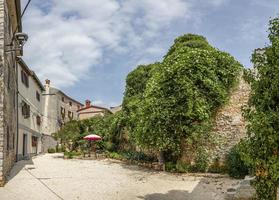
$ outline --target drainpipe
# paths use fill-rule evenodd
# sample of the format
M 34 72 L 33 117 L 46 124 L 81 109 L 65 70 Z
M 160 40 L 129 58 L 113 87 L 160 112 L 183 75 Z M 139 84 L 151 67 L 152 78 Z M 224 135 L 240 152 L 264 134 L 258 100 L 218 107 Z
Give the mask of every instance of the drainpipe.
M 16 135 L 17 133 L 16 148 L 16 163 L 18 160 L 18 152 L 19 136 L 19 112 L 18 105 L 19 107 L 18 97 L 19 93 L 18 88 L 18 64 L 16 60 L 16 104 L 17 102 L 16 109 L 17 116 L 16 123 L 17 127 L 17 131 Z

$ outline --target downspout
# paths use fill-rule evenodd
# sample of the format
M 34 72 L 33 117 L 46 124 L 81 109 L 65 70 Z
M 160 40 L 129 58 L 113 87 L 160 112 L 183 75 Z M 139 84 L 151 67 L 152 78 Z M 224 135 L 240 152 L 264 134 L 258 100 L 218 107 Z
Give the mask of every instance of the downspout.
M 19 104 L 18 97 L 19 93 L 18 86 L 18 64 L 16 60 L 16 103 L 17 101 L 16 109 L 17 117 L 16 121 L 17 127 L 17 134 L 16 149 L 16 163 L 18 160 L 18 152 L 19 136 L 19 119 L 18 121 L 19 115 L 19 108 L 18 110 Z

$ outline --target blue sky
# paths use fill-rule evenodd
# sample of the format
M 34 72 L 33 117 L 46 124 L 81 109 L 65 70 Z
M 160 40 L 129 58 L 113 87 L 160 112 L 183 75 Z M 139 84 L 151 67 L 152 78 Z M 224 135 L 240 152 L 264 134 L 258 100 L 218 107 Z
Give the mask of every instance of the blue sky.
M 177 36 L 187 33 L 194 33 L 204 35 L 212 45 L 231 54 L 246 67 L 251 67 L 250 58 L 253 49 L 262 47 L 268 44 L 267 36 L 268 20 L 279 15 L 279 0 L 139 0 L 33 0 L 23 19 L 23 31 L 29 34 L 29 39 L 25 47 L 24 58 L 30 68 L 34 70 L 42 81 L 48 78 L 54 86 L 59 88 L 74 98 L 82 102 L 86 99 L 91 99 L 94 104 L 109 106 L 121 104 L 125 85 L 126 75 L 138 65 L 151 63 L 161 60 Z M 26 0 L 22 0 L 22 8 L 26 4 Z

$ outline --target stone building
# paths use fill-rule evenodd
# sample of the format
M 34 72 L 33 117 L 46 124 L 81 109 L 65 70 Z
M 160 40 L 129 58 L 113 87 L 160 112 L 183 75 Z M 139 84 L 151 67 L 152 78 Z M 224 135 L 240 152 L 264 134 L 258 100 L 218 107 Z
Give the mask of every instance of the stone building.
M 0 0 L 0 185 L 4 184 L 7 176 L 13 164 L 16 159 L 17 123 L 17 93 L 16 58 L 16 53 L 20 53 L 12 50 L 18 47 L 18 43 L 15 39 L 13 33 L 21 32 L 22 31 L 20 14 L 21 16 L 20 0 Z
M 35 155 L 41 152 L 41 147 L 42 121 L 44 120 L 43 111 L 43 107 L 44 103 L 43 100 L 42 95 L 44 91 L 44 87 L 34 72 L 30 70 L 24 61 L 20 58 L 18 58 L 18 143 L 17 156 L 18 160 L 31 158 L 32 155 Z
M 109 109 L 99 106 L 93 105 L 91 105 L 91 101 L 90 100 L 86 100 L 85 105 L 82 109 L 81 107 L 77 112 L 78 112 L 78 117 L 80 120 L 87 119 L 97 116 L 104 116 L 105 112 L 112 113 Z
M 51 86 L 50 84 L 50 80 L 46 80 L 45 85 L 45 93 L 43 94 L 44 108 L 43 107 L 44 118 L 42 126 L 43 130 L 42 129 L 43 134 L 42 139 L 42 152 L 46 152 L 48 148 L 52 148 L 56 146 L 57 142 L 52 139 L 51 135 L 56 132 L 67 122 L 73 120 L 77 120 L 78 116 L 77 111 L 84 106 L 83 104 L 72 98 L 60 90 Z
M 110 111 L 114 114 L 122 110 L 122 105 L 117 106 L 111 107 L 110 106 Z

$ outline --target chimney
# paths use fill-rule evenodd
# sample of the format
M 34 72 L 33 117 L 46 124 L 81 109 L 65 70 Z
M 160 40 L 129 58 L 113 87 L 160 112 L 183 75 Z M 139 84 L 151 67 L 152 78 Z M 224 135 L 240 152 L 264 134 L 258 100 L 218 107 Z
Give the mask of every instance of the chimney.
M 91 101 L 90 100 L 86 100 L 85 103 L 86 108 L 89 108 L 91 105 Z
M 48 79 L 46 79 L 45 82 L 46 85 L 50 85 L 50 80 Z

